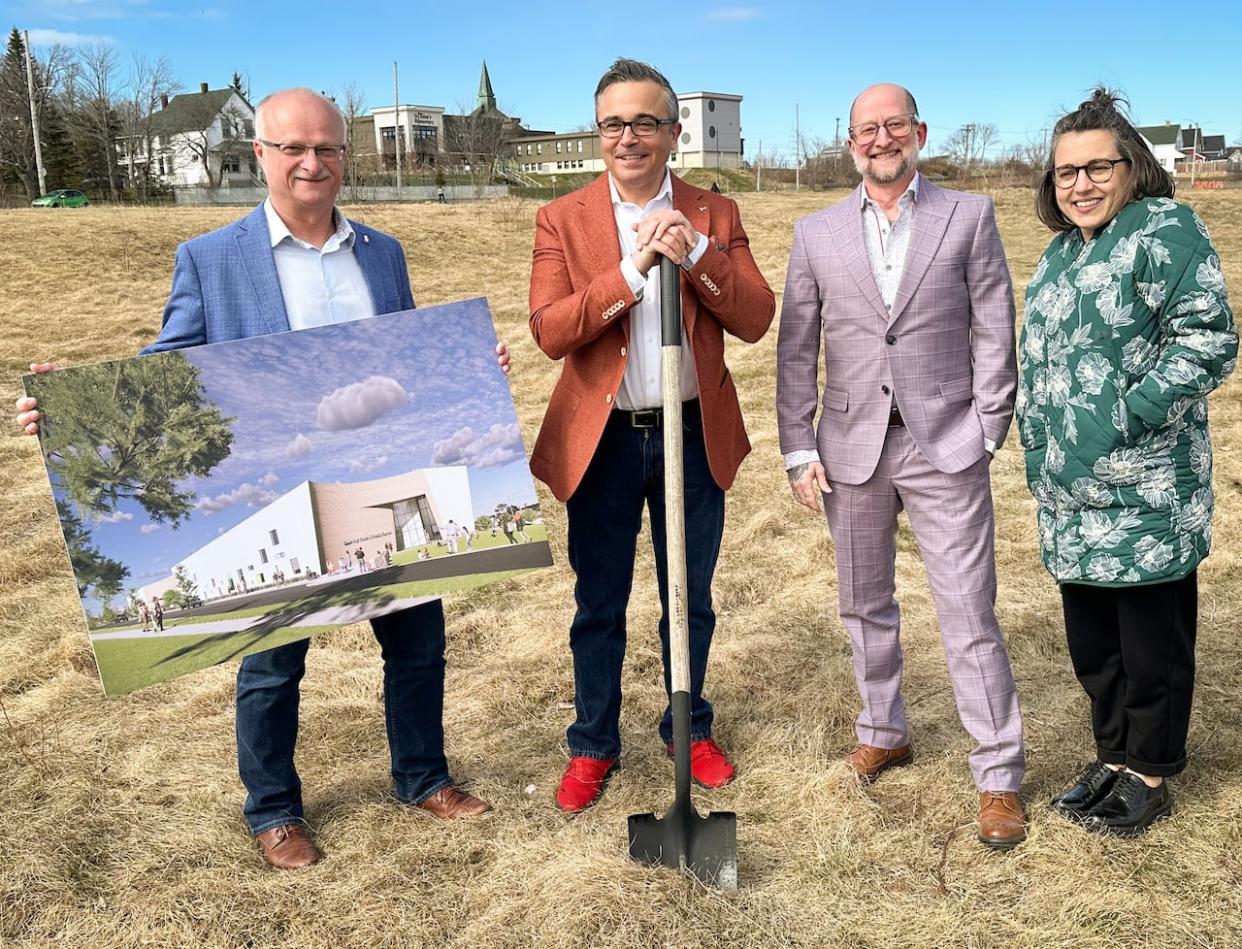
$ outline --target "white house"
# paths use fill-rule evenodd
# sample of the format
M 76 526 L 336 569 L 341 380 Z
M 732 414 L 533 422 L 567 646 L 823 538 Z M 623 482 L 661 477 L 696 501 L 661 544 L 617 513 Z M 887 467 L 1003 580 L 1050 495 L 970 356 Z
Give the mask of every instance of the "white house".
M 1192 129 L 1182 129 L 1180 125 L 1168 122 L 1161 125 L 1140 127 L 1136 129 L 1148 145 L 1154 156 L 1163 168 L 1171 174 L 1175 171 L 1176 162 L 1186 157 L 1183 148 L 1183 136 L 1190 144 Z
M 201 83 L 198 92 L 161 97 L 161 108 L 148 118 L 152 144 L 150 157 L 146 155 L 144 143 L 134 143 L 132 161 L 135 165 L 150 162 L 152 177 L 165 185 L 181 187 L 211 187 L 252 186 L 259 181 L 257 164 L 251 145 L 254 135 L 255 109 L 235 88 L 209 89 L 207 83 Z M 122 168 L 130 165 L 128 142 L 120 143 Z

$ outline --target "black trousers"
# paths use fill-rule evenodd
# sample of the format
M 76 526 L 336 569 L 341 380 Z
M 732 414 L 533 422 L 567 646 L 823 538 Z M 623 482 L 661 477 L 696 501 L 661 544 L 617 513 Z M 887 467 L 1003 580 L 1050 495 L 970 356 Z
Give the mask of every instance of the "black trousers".
M 1065 582 L 1060 586 L 1069 650 L 1075 673 L 1090 698 L 1093 729 L 1099 760 L 1151 776 L 1172 776 L 1184 769 L 1194 678 L 1194 651 L 1197 623 L 1197 573 L 1193 571 L 1180 580 L 1142 586 L 1108 587 Z

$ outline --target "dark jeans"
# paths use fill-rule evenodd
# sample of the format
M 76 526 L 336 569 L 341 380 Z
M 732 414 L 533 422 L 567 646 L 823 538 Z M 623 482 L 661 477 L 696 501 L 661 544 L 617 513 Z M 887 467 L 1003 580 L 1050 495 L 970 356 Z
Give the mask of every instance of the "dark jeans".
M 384 664 L 384 705 L 395 795 L 406 803 L 417 803 L 452 783 L 444 756 L 442 721 L 445 631 L 442 603 L 437 600 L 371 620 Z M 298 729 L 299 684 L 304 673 L 309 640 L 301 640 L 245 657 L 239 670 L 236 691 L 236 724 L 239 773 L 247 791 L 244 815 L 253 834 L 288 823 L 303 821 L 301 784 L 293 762 Z
M 618 758 L 620 751 L 621 674 L 626 645 L 626 609 L 631 589 L 634 559 L 644 503 L 648 508 L 662 610 L 660 626 L 666 694 L 670 689 L 665 532 L 663 433 L 661 428 L 632 429 L 621 413 L 613 413 L 582 482 L 567 502 L 569 559 L 576 574 L 575 596 L 577 611 L 570 630 L 576 693 L 576 720 L 566 732 L 571 755 L 603 759 Z M 713 480 L 708 464 L 697 400 L 684 405 L 684 468 L 688 613 L 692 710 L 691 739 L 710 738 L 713 714 L 711 705 L 701 696 L 715 620 L 710 591 L 724 525 L 724 493 Z M 672 710 L 667 706 L 659 725 L 661 740 L 672 743 Z
M 1184 770 L 1194 679 L 1194 651 L 1197 622 L 1197 575 L 1195 571 L 1180 580 L 1125 588 L 1069 583 L 1060 585 L 1069 649 L 1075 673 L 1090 698 L 1093 729 L 1099 760 L 1152 776 L 1172 776 Z

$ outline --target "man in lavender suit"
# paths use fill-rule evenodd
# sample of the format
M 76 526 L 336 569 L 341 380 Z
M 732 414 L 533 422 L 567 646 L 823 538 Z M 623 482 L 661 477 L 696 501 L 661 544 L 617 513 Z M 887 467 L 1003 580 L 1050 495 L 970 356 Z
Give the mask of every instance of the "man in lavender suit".
M 1010 848 L 1025 838 L 1025 822 L 1018 794 L 1024 771 L 1021 717 L 1009 659 L 994 612 L 996 585 L 989 464 L 1010 425 L 1016 388 L 1013 290 L 990 199 L 939 188 L 917 174 L 917 158 L 928 134 L 912 95 L 899 85 L 881 84 L 862 91 L 851 108 L 848 147 L 864 182 L 845 201 L 797 221 L 789 262 L 778 341 L 777 403 L 780 443 L 794 495 L 804 506 L 819 512 L 822 497 L 837 559 L 841 619 L 852 641 L 855 676 L 864 706 L 855 726 L 859 745 L 845 760 L 863 782 L 913 759 L 901 691 L 902 659 L 895 580 L 897 514 L 905 509 L 927 568 L 960 719 L 977 744 L 968 759 L 980 797 L 980 840 L 994 847 Z M 821 333 L 827 377 L 818 428 L 814 424 Z

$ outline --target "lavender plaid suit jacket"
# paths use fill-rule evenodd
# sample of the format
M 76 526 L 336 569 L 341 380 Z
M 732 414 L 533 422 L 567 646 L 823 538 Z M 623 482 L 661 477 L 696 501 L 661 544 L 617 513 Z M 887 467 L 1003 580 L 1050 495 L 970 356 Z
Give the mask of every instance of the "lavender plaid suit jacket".
M 796 222 L 785 287 L 778 340 L 777 409 L 781 452 L 817 449 L 829 480 L 860 485 L 873 475 L 884 443 L 893 395 L 917 448 L 935 468 L 947 473 L 962 471 L 985 455 L 985 438 L 1000 446 L 1011 421 L 1016 390 L 1014 307 L 1012 285 L 990 198 L 943 189 L 922 179 L 905 268 L 891 311 L 886 310 L 871 270 L 863 232 L 861 184 L 848 199 Z M 816 375 L 822 336 L 826 379 L 818 428 L 814 427 L 815 409 L 820 400 Z

